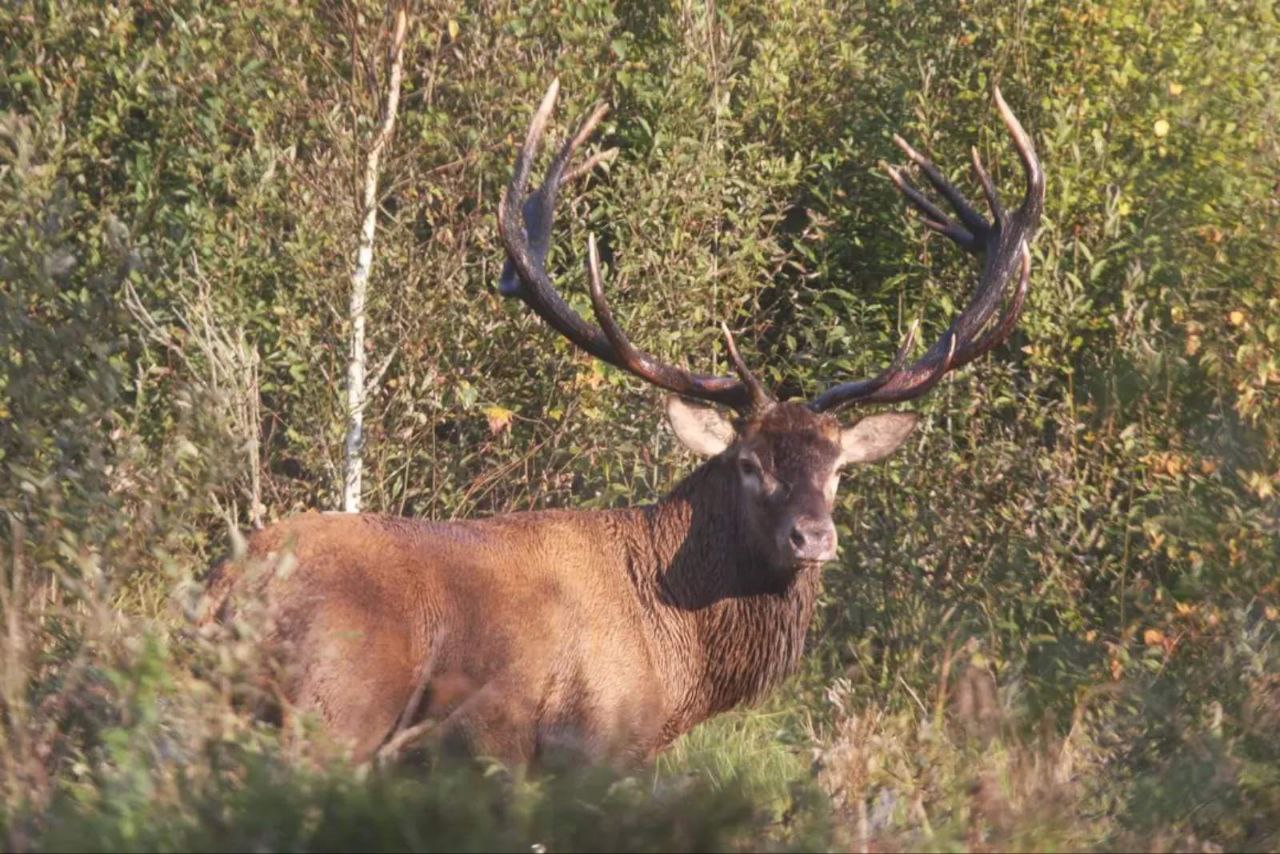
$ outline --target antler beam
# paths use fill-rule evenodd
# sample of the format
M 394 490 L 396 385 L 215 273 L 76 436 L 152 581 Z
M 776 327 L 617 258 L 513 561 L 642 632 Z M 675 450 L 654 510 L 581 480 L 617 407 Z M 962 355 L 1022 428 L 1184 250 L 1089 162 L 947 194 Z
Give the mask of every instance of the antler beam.
M 967 364 L 1005 341 L 1013 329 L 1024 304 L 1029 281 L 1031 259 L 1028 245 L 1043 211 L 1044 176 L 1031 141 L 996 87 L 993 98 L 1021 159 L 1027 187 L 1020 207 L 1007 216 L 975 148 L 972 152 L 972 164 L 993 217 L 989 223 L 939 171 L 932 162 L 895 134 L 895 142 L 955 211 L 957 222 L 911 184 L 898 167 L 886 167 L 890 178 L 928 227 L 942 234 L 973 255 L 985 256 L 983 272 L 970 304 L 956 316 L 942 337 L 911 365 L 905 365 L 913 338 L 914 328 L 888 368 L 872 378 L 838 384 L 810 402 L 809 408 L 818 412 L 835 411 L 854 404 L 897 403 L 918 397 L 933 387 L 945 373 Z M 1018 281 L 1003 313 L 997 315 L 1015 273 Z
M 576 149 L 589 137 L 605 114 L 606 107 L 597 107 L 554 156 L 542 183 L 526 198 L 530 169 L 558 94 L 559 83 L 553 80 L 531 122 L 526 139 L 518 155 L 512 180 L 502 196 L 499 213 L 499 234 L 508 256 L 499 283 L 499 292 L 521 299 L 545 322 L 579 348 L 662 389 L 731 407 L 745 413 L 762 410 L 772 401 L 737 356 L 730 337 L 730 350 L 739 378 L 699 374 L 666 363 L 634 347 L 614 319 L 604 295 L 594 237 L 589 239 L 587 264 L 592 305 L 598 326 L 588 325 L 559 295 L 546 268 L 557 193 L 562 186 L 616 155 L 616 148 L 595 154 L 577 168 L 565 171 Z

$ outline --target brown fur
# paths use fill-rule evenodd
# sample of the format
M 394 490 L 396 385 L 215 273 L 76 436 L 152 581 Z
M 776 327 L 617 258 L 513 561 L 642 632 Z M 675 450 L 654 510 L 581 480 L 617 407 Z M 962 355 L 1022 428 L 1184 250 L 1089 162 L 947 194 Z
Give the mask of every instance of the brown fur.
M 537 759 L 553 748 L 568 748 L 592 761 L 642 762 L 709 716 L 761 697 L 796 668 L 821 582 L 819 563 L 779 566 L 761 543 L 759 513 L 785 515 L 794 509 L 780 498 L 762 510 L 744 493 L 738 455 L 748 448 L 772 476 L 793 486 L 787 492 L 812 501 L 813 486 L 837 465 L 839 428 L 833 419 L 784 403 L 741 427 L 739 442 L 702 465 L 655 505 L 613 510 L 518 513 L 482 520 L 439 523 L 365 514 L 305 514 L 271 526 L 251 537 L 248 558 L 219 571 L 211 585 L 209 619 L 227 618 L 226 600 L 251 595 L 270 603 L 272 645 L 285 664 L 284 693 L 291 705 L 315 713 L 358 759 L 371 756 L 393 731 L 421 682 L 426 689 L 411 718 L 439 720 L 436 734 L 446 746 L 517 762 Z M 246 564 L 284 554 L 293 555 L 255 586 L 238 581 Z

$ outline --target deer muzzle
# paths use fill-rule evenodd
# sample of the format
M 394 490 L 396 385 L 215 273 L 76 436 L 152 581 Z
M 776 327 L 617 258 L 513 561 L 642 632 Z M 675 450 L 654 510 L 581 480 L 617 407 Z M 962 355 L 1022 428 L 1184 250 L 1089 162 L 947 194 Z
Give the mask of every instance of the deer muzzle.
M 837 537 L 834 525 L 830 517 L 806 516 L 795 517 L 787 536 L 787 545 L 792 558 L 797 562 L 823 562 L 831 560 L 836 556 Z

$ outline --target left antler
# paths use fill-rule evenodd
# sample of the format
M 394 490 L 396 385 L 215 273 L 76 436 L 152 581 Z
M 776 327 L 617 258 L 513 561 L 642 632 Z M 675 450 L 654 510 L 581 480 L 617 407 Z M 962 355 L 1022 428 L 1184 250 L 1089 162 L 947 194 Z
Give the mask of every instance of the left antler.
M 972 152 L 973 168 L 981 184 L 994 221 L 988 222 L 938 170 L 933 163 L 895 134 L 894 141 L 952 207 L 960 221 L 956 222 L 908 182 L 899 168 L 887 167 L 891 179 L 913 207 L 922 214 L 925 225 L 945 235 L 971 254 L 986 256 L 983 272 L 971 302 L 953 321 L 942 337 L 919 360 L 905 365 L 914 334 L 909 334 L 891 365 L 873 378 L 843 383 L 824 392 L 808 405 L 816 412 L 832 411 L 856 404 L 900 402 L 918 397 L 934 386 L 944 374 L 964 365 L 1002 343 L 1012 331 L 1023 306 L 1029 282 L 1030 256 L 1028 245 L 1043 211 L 1044 175 L 1030 139 L 996 87 L 993 98 L 1023 163 L 1027 187 L 1021 205 L 1010 215 L 1006 215 L 975 147 Z M 1015 272 L 1019 280 L 1003 314 L 996 315 Z

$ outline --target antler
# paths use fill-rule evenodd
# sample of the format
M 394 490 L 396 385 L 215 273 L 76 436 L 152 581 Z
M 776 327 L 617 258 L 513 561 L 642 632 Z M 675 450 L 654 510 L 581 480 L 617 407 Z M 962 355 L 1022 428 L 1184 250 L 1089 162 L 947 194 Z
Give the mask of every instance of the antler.
M 1024 304 L 1029 283 L 1030 255 L 1028 244 L 1043 211 L 1044 177 L 1031 141 L 996 87 L 993 98 L 1023 163 L 1027 186 L 1021 205 L 1010 215 L 1006 214 L 975 148 L 971 160 L 993 218 L 989 223 L 937 169 L 934 164 L 895 134 L 895 142 L 953 208 L 959 221 L 953 220 L 906 179 L 900 169 L 888 167 L 890 178 L 912 206 L 922 214 L 925 225 L 941 233 L 972 254 L 984 256 L 984 268 L 971 302 L 952 322 L 943 336 L 912 364 L 906 364 L 914 339 L 914 326 L 890 365 L 873 378 L 837 384 L 807 404 L 816 412 L 834 411 L 853 404 L 902 402 L 920 396 L 934 386 L 945 373 L 967 364 L 1008 339 Z M 633 346 L 613 317 L 604 293 L 594 236 L 589 237 L 587 263 L 591 302 L 598 326 L 588 325 L 558 294 L 545 267 L 554 220 L 555 199 L 560 188 L 616 155 L 616 148 L 597 153 L 577 168 L 566 169 L 575 150 L 590 136 L 607 111 L 598 106 L 557 152 L 542 182 L 517 209 L 526 194 L 531 166 L 558 94 L 558 80 L 552 82 L 532 120 L 499 209 L 499 232 L 508 256 L 499 281 L 499 292 L 519 298 L 549 325 L 581 349 L 663 389 L 725 405 L 746 413 L 764 409 L 773 401 L 740 358 L 728 328 L 723 326 L 729 354 L 739 378 L 694 373 L 668 364 Z M 1016 269 L 1019 279 L 1003 313 L 998 313 Z
M 853 404 L 902 402 L 920 396 L 934 386 L 944 374 L 977 358 L 1005 341 L 1015 325 L 1027 293 L 1031 260 L 1028 246 L 1043 209 L 1044 177 L 1031 141 L 996 87 L 993 98 L 1022 161 L 1027 185 L 1022 204 L 1010 215 L 1006 215 L 975 147 L 972 151 L 972 164 L 994 219 L 989 223 L 937 169 L 934 164 L 895 134 L 894 141 L 956 212 L 959 223 L 949 217 L 906 179 L 900 169 L 887 166 L 890 179 L 913 207 L 921 213 L 925 225 L 941 233 L 972 254 L 986 256 L 982 276 L 970 304 L 955 318 L 943 336 L 917 361 L 904 367 L 915 333 L 914 326 L 891 364 L 874 378 L 838 384 L 808 403 L 815 412 L 833 411 Z M 1004 312 L 982 333 L 996 315 L 1015 270 L 1020 278 Z
M 614 319 L 604 294 L 594 236 L 589 237 L 587 262 L 591 300 L 598 327 L 587 324 L 558 294 L 545 267 L 554 219 L 554 205 L 559 188 L 617 154 L 615 149 L 597 153 L 575 169 L 565 171 L 574 152 L 590 135 L 608 110 L 603 106 L 597 107 L 560 149 L 552 161 L 541 184 L 525 199 L 531 166 L 558 94 L 559 80 L 551 83 L 529 126 L 527 137 L 518 155 L 512 180 L 502 196 L 499 212 L 499 233 L 508 257 L 499 281 L 499 293 L 520 298 L 544 321 L 579 348 L 662 389 L 724 405 L 746 413 L 763 409 L 772 401 L 739 357 L 726 326 L 727 346 L 739 378 L 698 374 L 665 363 L 633 346 Z

